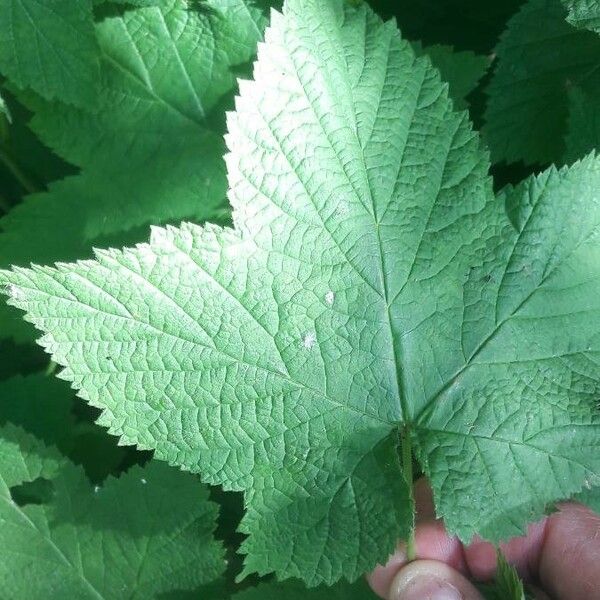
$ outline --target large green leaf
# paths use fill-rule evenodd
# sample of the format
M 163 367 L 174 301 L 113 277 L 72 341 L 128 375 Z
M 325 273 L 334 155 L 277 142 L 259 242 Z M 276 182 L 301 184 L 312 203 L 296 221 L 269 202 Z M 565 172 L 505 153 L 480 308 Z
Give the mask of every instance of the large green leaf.
M 600 66 L 600 39 L 590 32 L 576 29 L 565 21 L 566 11 L 559 0 L 529 0 L 511 20 L 496 49 L 496 69 L 487 90 L 489 98 L 485 116 L 486 124 L 484 130 L 490 148 L 493 161 L 523 161 L 528 164 L 560 162 L 564 159 L 568 109 L 568 89 L 574 85 L 584 85 Z
M 300 577 L 311 585 L 356 577 L 385 559 L 414 523 L 409 479 L 412 447 L 433 486 L 437 512 L 464 542 L 477 534 L 494 541 L 522 533 L 525 523 L 540 517 L 548 504 L 578 492 L 592 475 L 600 473 L 600 417 L 597 412 L 600 292 L 599 202 L 600 160 L 592 156 L 568 169 L 549 171 L 495 198 L 487 172 L 488 158 L 464 113 L 456 113 L 438 74 L 427 58 L 417 58 L 391 23 L 383 25 L 368 8 L 336 0 L 288 0 L 283 15 L 274 12 L 251 82 L 244 82 L 229 123 L 227 163 L 235 229 L 194 225 L 154 230 L 150 243 L 122 251 L 98 251 L 96 261 L 0 272 L 9 299 L 45 334 L 40 341 L 86 400 L 104 411 L 99 421 L 124 442 L 155 450 L 156 457 L 201 474 L 206 481 L 245 492 L 247 509 L 243 522 L 245 571 Z
M 0 71 L 20 88 L 29 88 L 49 99 L 56 99 L 80 106 L 89 107 L 95 104 L 99 69 L 99 56 L 94 30 L 91 0 L 3 0 L 0 4 Z
M 0 429 L 0 520 L 0 571 L 3 597 L 12 599 L 83 598 L 98 599 L 149 598 L 170 590 L 189 589 L 217 578 L 224 569 L 223 548 L 212 536 L 218 507 L 208 500 L 208 491 L 190 475 L 178 472 L 161 463 L 152 463 L 144 468 L 135 467 L 118 479 L 109 479 L 104 486 L 92 488 L 81 471 L 55 451 L 44 446 L 33 437 L 11 426 Z M 11 500 L 11 488 L 41 478 L 49 480 L 54 490 L 50 503 L 19 505 Z

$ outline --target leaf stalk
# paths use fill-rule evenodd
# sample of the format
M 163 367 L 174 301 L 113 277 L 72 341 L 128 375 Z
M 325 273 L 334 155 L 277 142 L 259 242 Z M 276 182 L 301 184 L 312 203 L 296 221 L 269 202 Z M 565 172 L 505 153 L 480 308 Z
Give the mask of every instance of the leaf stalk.
M 409 490 L 409 501 L 414 508 L 413 477 L 413 460 L 412 445 L 409 426 L 405 425 L 402 430 L 401 437 L 402 468 L 403 474 Z M 415 519 L 413 515 L 411 527 L 408 539 L 406 543 L 406 549 L 408 562 L 416 559 Z

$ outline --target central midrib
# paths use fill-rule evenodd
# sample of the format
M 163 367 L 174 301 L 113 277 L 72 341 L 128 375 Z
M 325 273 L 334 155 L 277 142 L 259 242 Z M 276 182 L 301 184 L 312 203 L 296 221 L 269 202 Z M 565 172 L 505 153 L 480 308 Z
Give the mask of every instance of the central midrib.
M 403 376 L 399 367 L 400 363 L 394 338 L 390 309 L 388 284 L 384 272 L 384 260 L 380 232 L 375 203 L 369 180 L 363 147 L 357 132 L 356 116 L 354 112 L 355 102 L 353 91 L 350 85 L 346 85 L 346 92 L 351 99 L 352 110 L 342 118 L 342 123 L 348 126 L 356 142 L 357 152 L 361 162 L 362 174 L 364 178 L 364 188 L 368 194 L 368 203 L 372 209 L 373 224 L 376 232 L 376 242 L 378 257 L 377 269 L 380 281 L 380 286 L 382 293 L 382 301 L 385 306 L 384 311 L 390 343 L 392 348 L 394 368 L 395 394 L 398 405 L 398 411 L 401 416 L 401 422 L 406 422 L 406 418 L 409 413 L 404 390 Z M 344 165 L 330 140 L 328 131 L 325 129 L 311 98 L 307 91 L 300 75 L 300 71 L 295 64 L 293 55 L 290 57 L 293 63 L 305 97 L 319 125 L 333 152 L 333 155 L 340 165 L 341 171 L 359 201 L 362 193 L 355 186 Z M 413 114 L 417 109 L 419 94 L 415 94 L 415 99 L 413 109 Z M 410 130 L 408 126 L 403 148 L 405 150 Z M 337 91 L 333 89 L 329 91 L 334 99 L 338 96 Z M 341 106 L 344 104 L 336 103 Z M 391 35 L 389 40 L 391 44 Z
M 372 208 L 373 222 L 376 234 L 376 243 L 378 255 L 378 271 L 383 300 L 385 306 L 384 311 L 389 337 L 389 344 L 391 344 L 394 369 L 395 393 L 398 405 L 398 411 L 401 417 L 401 423 L 408 427 L 410 423 L 408 418 L 410 414 L 402 367 L 402 361 L 400 344 L 396 344 L 392 319 L 388 283 L 385 274 L 385 265 L 377 206 L 374 199 L 369 179 L 364 150 L 359 138 L 356 127 L 351 128 L 355 136 L 361 162 L 362 169 L 365 181 L 365 188 L 369 194 L 369 201 Z M 412 121 L 413 122 L 426 72 L 423 69 L 419 90 L 414 96 L 414 102 L 411 108 L 411 118 L 408 125 L 399 160 L 399 169 L 401 167 L 410 134 Z M 388 203 L 393 201 L 393 195 L 396 182 L 388 199 Z M 380 99 L 383 93 L 384 85 L 381 86 Z M 392 40 L 390 36 L 390 46 Z

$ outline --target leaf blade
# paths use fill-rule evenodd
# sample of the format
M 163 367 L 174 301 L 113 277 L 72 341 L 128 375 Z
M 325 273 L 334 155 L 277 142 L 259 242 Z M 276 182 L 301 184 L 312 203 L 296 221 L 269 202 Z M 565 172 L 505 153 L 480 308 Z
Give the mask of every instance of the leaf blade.
M 96 27 L 102 60 L 99 76 L 90 71 L 89 77 L 101 81 L 97 107 L 76 108 L 60 102 L 49 102 L 27 92 L 18 95 L 34 113 L 32 128 L 46 145 L 82 169 L 82 173 L 51 184 L 47 192 L 30 196 L 0 221 L 0 261 L 4 266 L 54 262 L 92 256 L 92 246 L 129 245 L 146 238 L 150 224 L 226 218 L 226 176 L 222 156 L 226 148 L 218 132 L 223 126 L 214 122 L 223 111 L 220 103 L 235 87 L 234 67 L 251 59 L 265 23 L 264 15 L 245 0 L 206 3 L 211 12 L 199 14 L 168 3 L 128 12 L 122 17 L 106 19 Z M 0 336 L 31 341 L 31 330 L 3 306 L 0 310 Z
M 94 32 L 91 0 L 81 0 L 65 3 L 48 0 L 41 2 L 29 0 L 11 0 L 3 3 L 0 9 L 0 69 L 18 88 L 31 88 L 48 99 L 57 99 L 79 106 L 90 106 L 96 102 L 98 66 L 98 50 Z
M 153 463 L 143 468 L 135 467 L 118 479 L 110 479 L 101 487 L 92 488 L 81 471 L 57 452 L 16 427 L 4 426 L 1 431 L 0 493 L 5 501 L 0 510 L 5 525 L 2 529 L 1 571 L 6 592 L 14 597 L 47 598 L 49 593 L 81 598 L 122 598 L 124 593 L 135 599 L 179 589 L 190 589 L 217 578 L 224 569 L 222 546 L 212 537 L 218 507 L 208 500 L 208 491 L 190 476 L 170 469 L 165 465 Z M 38 477 L 48 479 L 54 487 L 53 500 L 48 504 L 18 506 L 12 501 L 9 488 Z
M 567 121 L 567 91 L 570 85 L 583 83 L 596 69 L 600 40 L 590 32 L 578 30 L 565 22 L 566 12 L 559 0 L 529 0 L 509 22 L 496 49 L 497 62 L 493 77 L 486 91 L 489 99 L 485 114 L 484 134 L 490 146 L 493 162 L 511 162 L 522 161 L 528 164 L 560 163 L 564 158 Z
M 600 217 L 596 195 L 600 163 L 593 155 L 569 169 L 548 172 L 494 199 L 488 174 L 488 158 L 465 113 L 456 113 L 438 74 L 426 58 L 417 59 L 392 25 L 381 23 L 364 5 L 357 8 L 340 1 L 289 0 L 282 14 L 274 13 L 256 64 L 254 82 L 243 82 L 229 124 L 227 162 L 235 229 L 194 225 L 154 230 L 149 243 L 121 251 L 98 251 L 96 261 L 0 272 L 0 280 L 12 300 L 44 334 L 42 343 L 85 399 L 104 411 L 100 421 L 124 442 L 155 450 L 156 457 L 201 473 L 205 480 L 246 493 L 246 571 L 302 578 L 311 585 L 356 577 L 383 560 L 413 523 L 411 495 L 398 458 L 399 430 L 407 431 L 432 482 L 438 513 L 465 542 L 476 532 L 494 541 L 515 534 L 551 502 L 579 490 L 590 473 L 599 472 L 595 366 L 579 356 L 563 364 L 565 346 L 595 353 L 597 329 L 583 324 L 582 315 L 598 312 L 596 231 Z M 535 408 L 537 386 L 550 392 Z M 573 203 L 571 217 L 564 219 L 564 201 Z M 547 458 L 553 443 L 558 463 Z

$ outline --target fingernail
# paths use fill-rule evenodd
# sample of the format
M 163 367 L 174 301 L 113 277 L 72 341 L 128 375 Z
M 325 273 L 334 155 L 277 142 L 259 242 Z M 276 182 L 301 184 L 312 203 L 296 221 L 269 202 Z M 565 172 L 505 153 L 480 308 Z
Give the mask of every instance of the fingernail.
M 464 597 L 457 588 L 448 582 L 429 576 L 417 576 L 407 581 L 395 591 L 395 595 L 392 596 L 394 600 L 463 600 Z

